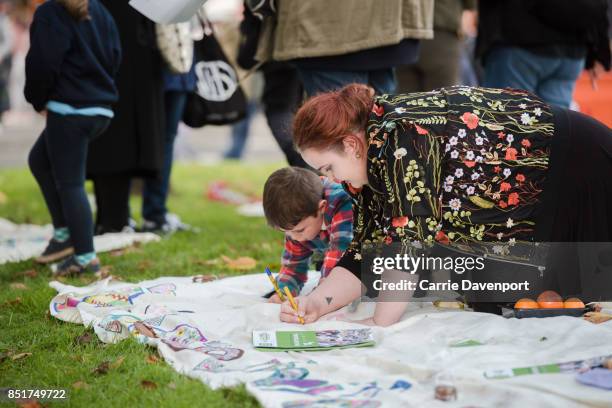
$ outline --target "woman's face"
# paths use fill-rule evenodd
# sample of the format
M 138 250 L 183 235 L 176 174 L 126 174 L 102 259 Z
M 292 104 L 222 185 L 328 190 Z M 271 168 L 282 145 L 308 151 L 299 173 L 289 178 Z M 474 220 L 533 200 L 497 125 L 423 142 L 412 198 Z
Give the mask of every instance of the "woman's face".
M 302 157 L 310 166 L 319 171 L 324 175 L 339 182 L 342 181 L 349 183 L 353 187 L 359 188 L 368 183 L 367 174 L 367 158 L 364 144 L 358 135 L 352 135 L 346 137 L 343 141 L 342 149 L 335 148 L 326 150 L 321 150 L 313 148 L 306 149 L 302 151 Z

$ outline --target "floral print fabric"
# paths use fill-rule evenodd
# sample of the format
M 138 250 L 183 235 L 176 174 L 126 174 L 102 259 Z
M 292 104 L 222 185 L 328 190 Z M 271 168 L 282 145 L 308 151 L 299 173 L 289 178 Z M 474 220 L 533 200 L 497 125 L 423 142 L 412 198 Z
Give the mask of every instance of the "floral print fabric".
M 512 245 L 518 241 L 531 241 L 535 228 L 534 217 L 546 176 L 554 127 L 550 108 L 537 97 L 525 91 L 462 87 L 458 86 L 429 92 L 376 97 L 366 130 L 369 184 L 354 195 L 354 239 L 345 256 L 357 262 L 361 259 L 361 244 L 370 244 L 413 241 L 466 244 L 495 241 Z

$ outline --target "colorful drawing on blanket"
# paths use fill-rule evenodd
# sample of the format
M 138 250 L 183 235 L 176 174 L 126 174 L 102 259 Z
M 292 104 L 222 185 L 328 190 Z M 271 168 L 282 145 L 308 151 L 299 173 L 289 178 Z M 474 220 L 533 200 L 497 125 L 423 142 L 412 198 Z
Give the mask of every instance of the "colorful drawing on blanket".
M 139 317 L 129 314 L 109 314 L 99 321 L 97 325 L 106 331 L 113 333 L 126 333 L 133 332 L 132 328 L 134 323 L 138 322 L 140 319 Z
M 409 389 L 413 386 L 412 385 L 410 382 L 403 380 L 397 380 L 390 388 L 390 390 L 395 390 L 404 391 Z
M 54 311 L 58 313 L 67 308 L 75 308 L 80 303 L 85 303 L 94 305 L 97 307 L 120 307 L 132 305 L 136 298 L 146 293 L 163 294 L 170 294 L 175 295 L 176 285 L 170 283 L 152 286 L 148 288 L 136 287 L 132 287 L 117 291 L 112 291 L 81 297 L 76 297 L 68 295 L 62 296 L 58 296 L 53 304 Z
M 371 340 L 371 329 L 365 329 L 332 330 L 316 331 L 316 337 L 320 347 L 326 347 L 341 346 L 349 344 L 354 344 L 363 343 Z
M 338 384 L 330 384 L 327 380 L 307 379 L 310 370 L 302 367 L 297 367 L 293 361 L 275 368 L 271 376 L 261 379 L 253 381 L 254 385 L 264 390 L 275 391 L 280 391 L 298 393 L 312 395 L 317 395 L 333 391 L 342 390 L 342 386 Z
M 284 402 L 282 405 L 283 408 L 377 408 L 381 406 L 380 401 L 366 400 L 353 400 L 338 398 L 329 398 L 331 399 L 309 400 L 303 400 Z
M 272 371 L 283 363 L 276 359 L 265 361 L 267 362 L 246 366 L 237 367 L 235 366 L 230 368 L 225 366 L 226 365 L 214 358 L 209 357 L 197 364 L 192 370 L 195 371 L 201 371 L 213 373 L 232 372 L 252 373 L 266 371 Z
M 382 389 L 377 384 L 377 382 L 372 382 L 367 384 L 363 387 L 357 391 L 349 394 L 345 394 L 340 397 L 345 397 L 374 398 Z
M 190 350 L 201 352 L 222 361 L 228 361 L 240 358 L 245 352 L 241 349 L 235 348 L 229 344 L 217 341 L 207 339 L 198 328 L 187 324 L 180 324 L 170 330 L 166 330 L 158 326 L 147 325 L 143 320 L 142 324 L 152 331 L 154 335 L 160 338 L 162 342 L 169 346 L 173 351 Z

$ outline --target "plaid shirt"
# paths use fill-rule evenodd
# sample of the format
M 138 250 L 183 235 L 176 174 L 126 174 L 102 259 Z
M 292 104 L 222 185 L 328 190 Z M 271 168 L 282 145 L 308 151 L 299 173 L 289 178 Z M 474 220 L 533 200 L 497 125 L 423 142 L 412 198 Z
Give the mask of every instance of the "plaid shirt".
M 321 271 L 322 277 L 326 277 L 336 265 L 352 240 L 353 235 L 352 230 L 353 215 L 352 210 L 352 201 L 350 197 L 344 190 L 341 184 L 335 183 L 325 177 L 321 177 L 324 188 L 323 199 L 328 200 L 324 216 L 323 227 L 317 238 L 309 241 L 297 241 L 285 236 L 285 246 L 282 256 L 282 264 L 280 272 L 277 277 L 277 281 L 280 288 L 287 286 L 294 296 L 298 294 L 306 281 L 311 257 L 315 254 L 323 254 L 323 263 Z

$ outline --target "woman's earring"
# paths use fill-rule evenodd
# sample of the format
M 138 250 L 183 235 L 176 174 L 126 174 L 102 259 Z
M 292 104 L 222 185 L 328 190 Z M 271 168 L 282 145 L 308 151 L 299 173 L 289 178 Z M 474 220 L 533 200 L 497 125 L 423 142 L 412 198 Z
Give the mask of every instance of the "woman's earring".
M 359 153 L 357 153 L 355 157 L 358 159 L 362 158 L 361 157 L 361 154 Z

